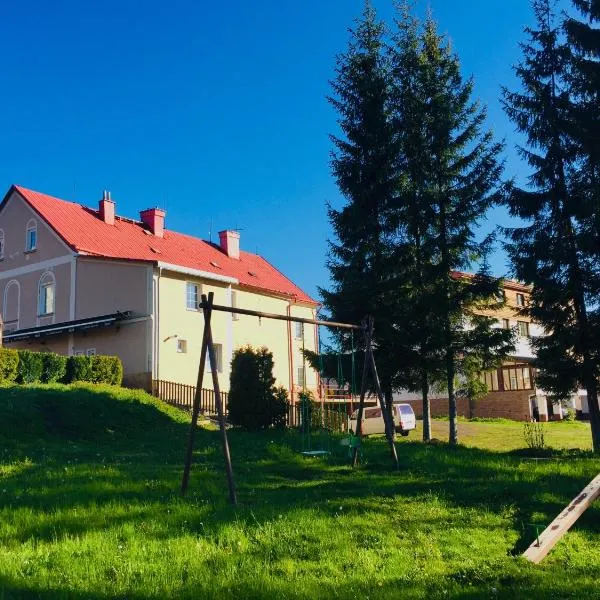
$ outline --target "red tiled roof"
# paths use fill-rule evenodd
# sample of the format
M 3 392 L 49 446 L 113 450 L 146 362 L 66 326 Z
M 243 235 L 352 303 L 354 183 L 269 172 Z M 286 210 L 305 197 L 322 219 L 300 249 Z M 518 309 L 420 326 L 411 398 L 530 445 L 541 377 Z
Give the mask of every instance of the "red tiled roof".
M 105 258 L 167 263 L 176 266 L 208 272 L 237 279 L 241 285 L 263 290 L 293 298 L 297 301 L 318 304 L 314 300 L 263 258 L 255 254 L 240 251 L 240 260 L 229 258 L 219 246 L 197 238 L 165 229 L 163 239 L 149 234 L 142 222 L 116 217 L 114 225 L 108 225 L 98 217 L 98 211 L 18 186 L 12 186 L 16 190 L 74 251 Z

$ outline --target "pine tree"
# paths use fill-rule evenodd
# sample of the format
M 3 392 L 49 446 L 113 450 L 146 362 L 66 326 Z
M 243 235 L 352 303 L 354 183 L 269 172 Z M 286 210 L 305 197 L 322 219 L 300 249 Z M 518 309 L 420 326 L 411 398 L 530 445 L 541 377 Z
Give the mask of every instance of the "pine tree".
M 466 354 L 470 342 L 470 314 L 471 308 L 494 297 L 498 292 L 499 282 L 483 273 L 474 279 L 457 276 L 457 272 L 470 268 L 477 262 L 484 259 L 490 248 L 491 239 L 480 242 L 477 238 L 478 225 L 492 205 L 499 200 L 498 185 L 503 167 L 498 158 L 503 145 L 494 141 L 492 132 L 483 130 L 487 112 L 477 102 L 472 100 L 473 80 L 464 81 L 461 75 L 459 59 L 452 51 L 448 42 L 438 34 L 435 22 L 430 16 L 426 21 L 422 45 L 422 84 L 427 106 L 423 121 L 423 133 L 428 142 L 429 159 L 425 166 L 426 190 L 435 213 L 433 234 L 438 254 L 438 260 L 430 275 L 436 287 L 429 297 L 430 306 L 440 313 L 450 421 L 449 441 L 455 445 L 458 441 L 457 414 L 455 383 L 460 357 Z M 478 334 L 488 333 L 490 342 L 495 335 L 491 320 L 480 323 Z
M 326 308 L 335 320 L 359 324 L 366 315 L 374 315 L 376 355 L 381 382 L 389 405 L 398 370 L 397 341 L 398 333 L 394 326 L 397 301 L 391 276 L 393 241 L 397 229 L 393 206 L 396 146 L 388 116 L 389 94 L 389 71 L 384 55 L 384 25 L 379 21 L 370 3 L 366 2 L 362 17 L 350 33 L 351 37 L 348 50 L 337 58 L 336 77 L 332 83 L 333 95 L 329 99 L 339 116 L 340 136 L 331 136 L 334 147 L 331 164 L 338 187 L 347 203 L 339 210 L 329 206 L 329 216 L 337 240 L 330 241 L 328 266 L 332 282 L 332 290 L 320 289 Z M 350 340 L 343 334 L 338 334 L 338 341 L 343 350 L 349 350 Z
M 594 449 L 600 453 L 600 427 L 597 384 L 598 366 L 599 316 L 597 307 L 597 286 L 598 257 L 596 250 L 590 247 L 589 227 L 585 224 L 590 212 L 586 195 L 580 195 L 580 149 L 573 135 L 573 106 L 567 79 L 571 54 L 561 35 L 552 0 L 533 0 L 532 4 L 537 22 L 536 28 L 527 28 L 528 41 L 522 45 L 523 61 L 515 68 L 524 90 L 517 92 L 504 91 L 505 110 L 517 127 L 527 138 L 528 146 L 518 150 L 532 168 L 528 189 L 512 185 L 506 198 L 511 214 L 526 221 L 527 225 L 509 230 L 508 248 L 516 277 L 533 286 L 531 304 L 525 311 L 546 330 L 547 335 L 535 339 L 533 344 L 537 352 L 541 386 L 557 398 L 571 394 L 580 382 L 587 390 Z

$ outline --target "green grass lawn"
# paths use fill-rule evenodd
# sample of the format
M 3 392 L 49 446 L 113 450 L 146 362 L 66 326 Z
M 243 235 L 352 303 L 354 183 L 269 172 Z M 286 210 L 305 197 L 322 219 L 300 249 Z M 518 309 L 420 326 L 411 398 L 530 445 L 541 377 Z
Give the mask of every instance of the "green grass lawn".
M 299 440 L 293 432 L 229 433 L 240 504 L 229 507 L 218 433 L 208 428 L 199 429 L 189 495 L 182 499 L 178 492 L 190 418 L 142 394 L 105 387 L 58 387 L 0 388 L 0 598 L 406 598 L 574 598 L 600 598 L 600 506 L 591 507 L 540 566 L 528 565 L 519 555 L 534 537 L 531 523 L 547 524 L 600 470 L 600 461 L 584 451 L 557 451 L 549 460 L 530 460 L 513 451 L 524 446 L 521 423 L 460 423 L 465 446 L 422 445 L 418 433 L 398 442 L 401 470 L 392 469 L 385 443 L 380 437 L 365 441 L 363 466 L 353 472 L 340 445 L 329 459 L 307 459 L 298 454 Z M 547 443 L 558 448 L 590 448 L 587 424 L 547 424 Z M 448 423 L 435 421 L 434 436 L 445 440 Z

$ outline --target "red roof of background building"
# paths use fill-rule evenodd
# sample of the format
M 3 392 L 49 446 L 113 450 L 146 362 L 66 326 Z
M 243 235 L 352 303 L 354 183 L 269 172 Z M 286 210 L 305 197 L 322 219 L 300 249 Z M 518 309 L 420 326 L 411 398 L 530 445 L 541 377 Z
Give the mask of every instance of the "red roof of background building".
M 278 270 L 259 255 L 241 251 L 239 260 L 228 257 L 218 245 L 190 236 L 165 229 L 163 238 L 156 237 L 148 232 L 143 223 L 117 216 L 114 225 L 109 225 L 99 218 L 98 211 L 18 186 L 12 186 L 16 190 L 74 251 L 100 257 L 151 262 L 159 262 L 212 273 L 237 279 L 241 285 L 290 297 L 297 301 L 318 304 Z

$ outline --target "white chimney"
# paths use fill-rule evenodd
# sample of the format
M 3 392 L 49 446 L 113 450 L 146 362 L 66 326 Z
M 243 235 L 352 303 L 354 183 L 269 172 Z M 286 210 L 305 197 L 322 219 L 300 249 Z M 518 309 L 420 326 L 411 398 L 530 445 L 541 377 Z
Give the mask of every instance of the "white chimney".
M 240 248 L 239 244 L 240 236 L 239 232 L 230 230 L 219 231 L 220 246 L 227 256 L 234 259 L 239 260 L 240 256 Z

